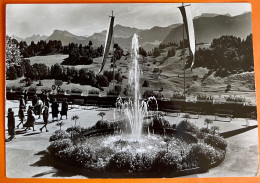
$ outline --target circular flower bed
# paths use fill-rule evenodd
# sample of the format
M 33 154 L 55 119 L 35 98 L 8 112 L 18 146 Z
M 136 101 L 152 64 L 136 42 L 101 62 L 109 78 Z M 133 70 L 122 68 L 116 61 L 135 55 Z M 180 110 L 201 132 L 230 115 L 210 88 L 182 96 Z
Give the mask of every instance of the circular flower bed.
M 175 176 L 182 174 L 199 173 L 191 170 L 205 171 L 214 165 L 223 161 L 225 157 L 226 141 L 218 135 L 212 135 L 207 133 L 203 133 L 204 143 L 199 142 L 197 143 L 187 141 L 179 136 L 160 134 L 144 135 L 141 141 L 130 140 L 132 136 L 124 133 L 119 133 L 118 127 L 126 126 L 119 123 L 121 122 L 114 123 L 102 122 L 108 124 L 102 125 L 103 129 L 98 129 L 100 122 L 87 130 L 78 126 L 69 128 L 65 131 L 60 130 L 55 132 L 50 138 L 50 143 L 48 150 L 52 157 L 63 163 L 95 173 L 99 172 L 106 173 L 127 173 L 127 177 L 137 174 L 142 174 L 143 177 L 163 177 L 168 175 Z M 176 129 L 188 130 L 189 132 L 182 131 L 182 133 L 188 133 L 194 135 L 199 132 L 199 129 L 194 127 L 187 121 L 177 124 Z M 104 128 L 107 128 L 109 133 L 105 133 Z M 112 133 L 108 129 L 113 129 Z M 147 125 L 152 128 L 151 124 Z M 120 129 L 120 132 L 125 130 Z

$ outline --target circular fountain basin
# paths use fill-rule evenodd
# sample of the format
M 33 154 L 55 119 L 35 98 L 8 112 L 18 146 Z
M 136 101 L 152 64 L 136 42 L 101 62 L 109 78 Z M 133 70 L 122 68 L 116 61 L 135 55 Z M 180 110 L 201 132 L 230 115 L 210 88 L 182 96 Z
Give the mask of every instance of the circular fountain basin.
M 112 134 L 108 135 L 103 135 L 93 136 L 86 139 L 82 145 L 90 147 L 92 149 L 96 149 L 97 151 L 104 148 L 108 148 L 112 150 L 110 155 L 112 156 L 114 153 L 123 152 L 129 152 L 134 155 L 135 154 L 147 154 L 152 156 L 153 155 L 160 151 L 168 151 L 177 155 L 179 155 L 189 147 L 188 143 L 182 141 L 177 137 L 167 137 L 159 135 L 142 135 L 140 139 L 137 141 L 135 137 L 134 138 L 132 134 Z

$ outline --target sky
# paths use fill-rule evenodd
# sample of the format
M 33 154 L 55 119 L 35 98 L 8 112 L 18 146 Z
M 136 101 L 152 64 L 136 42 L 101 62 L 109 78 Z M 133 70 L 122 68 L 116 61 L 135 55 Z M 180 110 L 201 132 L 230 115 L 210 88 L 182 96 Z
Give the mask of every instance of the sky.
M 115 24 L 142 29 L 148 29 L 157 26 L 164 27 L 173 24 L 182 22 L 181 15 L 177 7 L 181 5 L 181 3 L 147 3 L 143 4 L 139 3 L 133 4 L 127 4 L 121 3 L 123 4 L 8 4 L 6 7 L 6 33 L 11 36 L 15 35 L 22 38 L 28 37 L 37 34 L 49 36 L 55 29 L 62 30 L 66 30 L 76 35 L 89 36 L 96 32 L 100 32 L 103 30 L 107 29 L 109 23 L 109 19 L 108 15 L 111 15 L 111 11 L 114 10 L 115 20 Z M 193 18 L 204 13 L 230 14 L 232 16 L 241 14 L 245 12 L 251 12 L 251 5 L 248 3 L 192 3 L 190 7 Z

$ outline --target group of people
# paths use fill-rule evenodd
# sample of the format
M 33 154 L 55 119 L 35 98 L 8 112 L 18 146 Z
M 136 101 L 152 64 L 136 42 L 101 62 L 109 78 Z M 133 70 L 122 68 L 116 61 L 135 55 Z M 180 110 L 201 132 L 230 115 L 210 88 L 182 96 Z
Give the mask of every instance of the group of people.
M 42 132 L 45 127 L 46 132 L 48 132 L 47 126 L 50 112 L 49 110 L 50 100 L 47 93 L 42 94 L 41 98 L 36 95 L 33 96 L 32 101 L 32 105 L 29 105 L 27 111 L 27 118 L 25 121 L 25 113 L 27 106 L 28 96 L 26 90 L 23 95 L 21 97 L 19 101 L 19 107 L 18 114 L 20 121 L 20 123 L 16 126 L 18 129 L 21 124 L 25 129 L 25 131 L 29 130 L 32 128 L 34 132 L 35 130 L 34 126 L 36 119 L 36 115 L 38 115 L 38 119 L 41 119 L 41 115 L 43 118 L 44 124 L 39 130 Z M 53 121 L 55 117 L 56 118 L 58 119 L 58 115 L 60 112 L 60 120 L 65 115 L 67 120 L 68 103 L 66 99 L 62 102 L 61 111 L 59 111 L 59 104 L 56 99 L 54 99 L 51 104 L 52 114 L 52 119 Z M 8 110 L 8 134 L 10 135 L 10 139 L 13 139 L 15 136 L 15 119 L 14 112 L 11 107 Z

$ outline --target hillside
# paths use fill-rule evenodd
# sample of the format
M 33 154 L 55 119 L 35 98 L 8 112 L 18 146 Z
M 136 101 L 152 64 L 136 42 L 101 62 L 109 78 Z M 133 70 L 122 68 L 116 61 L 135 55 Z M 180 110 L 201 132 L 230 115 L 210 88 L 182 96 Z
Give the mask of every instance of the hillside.
M 139 60 L 140 67 L 142 70 L 142 74 L 140 80 L 140 84 L 141 86 L 146 79 L 149 83 L 149 87 L 141 87 L 141 93 L 143 93 L 147 90 L 159 91 L 162 86 L 163 90 L 162 93 L 164 97 L 170 98 L 175 91 L 182 92 L 183 90 L 183 63 L 188 59 L 181 59 L 181 50 L 176 50 L 176 55 L 172 57 L 166 58 L 167 52 L 169 48 L 165 48 L 159 57 L 154 58 L 150 56 L 146 58 L 140 57 Z M 214 76 L 214 72 L 203 81 L 202 80 L 203 77 L 209 70 L 205 68 L 199 67 L 192 70 L 192 73 L 188 68 L 186 71 L 186 89 L 188 93 L 195 94 L 204 94 L 216 96 L 221 95 L 241 95 L 252 100 L 255 100 L 254 75 L 254 72 L 246 72 L 238 74 L 232 74 L 227 77 L 223 78 Z M 129 66 L 131 62 L 130 56 L 123 56 L 116 64 L 116 71 L 120 69 L 120 72 L 128 78 Z M 93 59 L 93 64 L 89 65 L 78 65 L 73 67 L 78 69 L 83 68 L 87 68 L 97 74 L 99 70 L 101 65 L 102 57 L 97 58 Z M 51 60 L 55 56 L 55 63 L 60 63 L 64 59 L 64 55 L 52 55 L 45 58 L 41 57 L 41 56 L 29 58 L 34 63 L 45 63 L 45 59 Z M 110 61 L 111 57 L 110 55 L 105 65 L 104 70 L 112 70 Z M 127 88 L 128 79 L 124 79 L 121 85 L 122 89 Z M 228 84 L 231 84 L 231 91 L 225 94 L 225 89 Z M 160 76 L 158 72 L 154 72 L 155 67 L 162 71 Z M 192 76 L 197 74 L 198 78 L 195 82 L 192 77 Z M 103 88 L 108 92 L 111 88 Z M 188 50 L 186 49 L 185 55 L 188 55 Z M 124 95 L 121 91 L 121 96 L 125 96 Z M 62 66 L 65 67 L 72 67 L 70 66 Z M 124 50 L 125 52 L 130 50 Z M 164 60 L 164 62 L 160 61 Z
M 209 43 L 215 38 L 217 38 L 223 35 L 231 35 L 235 36 L 240 37 L 243 39 L 252 32 L 251 13 L 247 13 L 240 15 L 232 17 L 231 17 L 227 15 L 221 15 L 210 17 L 202 17 L 195 19 L 194 20 L 194 25 L 196 41 L 198 43 Z M 171 31 L 162 42 L 163 43 L 165 44 L 169 42 L 174 42 L 178 43 L 182 38 L 182 29 L 183 31 L 182 25 L 171 30 Z

